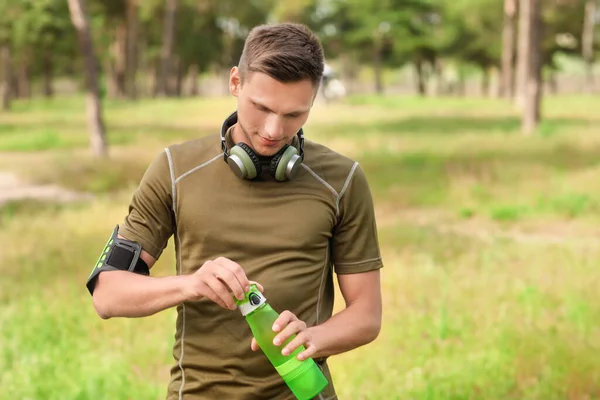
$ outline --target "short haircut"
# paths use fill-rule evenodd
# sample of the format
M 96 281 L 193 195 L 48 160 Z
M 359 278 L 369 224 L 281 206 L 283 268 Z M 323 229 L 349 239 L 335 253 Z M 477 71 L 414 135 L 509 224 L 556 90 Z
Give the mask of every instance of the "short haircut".
M 252 29 L 246 39 L 239 63 L 240 74 L 242 82 L 251 72 L 261 72 L 283 83 L 294 82 L 310 79 L 315 87 L 319 86 L 323 75 L 324 63 L 323 47 L 315 34 L 306 25 L 294 23 L 280 23 L 260 25 Z

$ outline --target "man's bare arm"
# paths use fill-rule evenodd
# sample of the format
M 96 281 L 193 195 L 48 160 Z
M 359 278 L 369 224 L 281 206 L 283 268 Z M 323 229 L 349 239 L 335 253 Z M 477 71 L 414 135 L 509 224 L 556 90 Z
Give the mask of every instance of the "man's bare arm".
M 232 293 L 239 299 L 243 298 L 244 294 L 249 288 L 249 282 L 242 268 L 232 261 L 224 258 L 219 258 L 205 262 L 194 274 L 188 275 L 164 277 L 152 277 L 125 271 L 106 271 L 99 274 L 93 294 L 94 306 L 99 316 L 104 319 L 115 317 L 140 317 L 149 316 L 177 305 L 185 301 L 194 301 L 206 297 L 225 308 L 236 309 Z M 150 269 L 156 263 L 156 259 L 142 249 L 141 256 Z
M 382 320 L 382 299 L 380 285 L 380 270 L 361 273 L 337 275 L 341 291 L 346 303 L 346 308 L 333 316 L 322 324 L 306 328 L 306 324 L 289 311 L 283 311 L 274 324 L 279 327 L 273 329 L 280 332 L 275 339 L 275 344 L 283 343 L 293 334 L 299 332 L 296 337 L 281 350 L 286 355 L 294 351 L 299 345 L 304 344 L 307 349 L 298 355 L 301 360 L 308 357 L 319 358 L 346 352 L 366 344 L 376 339 L 380 332 Z M 259 349 L 254 339 L 251 345 L 253 350 Z

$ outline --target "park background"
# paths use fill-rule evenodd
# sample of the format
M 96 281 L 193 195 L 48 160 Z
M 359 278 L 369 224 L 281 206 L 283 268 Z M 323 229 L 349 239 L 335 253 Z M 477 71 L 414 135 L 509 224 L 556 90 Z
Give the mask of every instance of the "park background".
M 600 7 L 595 0 L 247 0 L 0 0 L 0 400 L 164 399 L 172 355 L 175 310 L 168 310 L 148 318 L 100 320 L 83 285 L 112 229 L 126 215 L 128 202 L 148 163 L 167 145 L 217 132 L 236 102 L 227 92 L 227 74 L 237 60 L 250 27 L 267 22 L 290 21 L 307 23 L 321 37 L 337 86 L 319 93 L 305 135 L 359 161 L 372 187 L 385 266 L 382 272 L 384 319 L 379 339 L 354 351 L 333 357 L 330 362 L 340 399 L 600 399 L 600 250 L 598 246 L 600 214 L 600 70 L 594 63 L 600 47 Z M 173 242 L 152 272 L 157 276 L 174 274 Z M 344 306 L 339 295 L 336 310 Z

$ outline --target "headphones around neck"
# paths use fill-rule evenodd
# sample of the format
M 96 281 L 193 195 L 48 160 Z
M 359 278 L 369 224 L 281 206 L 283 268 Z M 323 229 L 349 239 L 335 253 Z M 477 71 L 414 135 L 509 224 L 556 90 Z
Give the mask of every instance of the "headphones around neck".
M 239 179 L 254 179 L 262 174 L 263 164 L 257 154 L 245 143 L 241 142 L 236 144 L 228 152 L 225 134 L 233 124 L 237 122 L 237 112 L 233 112 L 224 122 L 221 129 L 221 145 L 224 155 L 224 160 Z M 274 155 L 269 157 L 268 166 L 270 175 L 276 180 L 280 182 L 293 179 L 304 159 L 304 140 L 303 131 L 301 128 L 297 134 L 299 141 L 299 152 L 295 146 L 285 145 Z

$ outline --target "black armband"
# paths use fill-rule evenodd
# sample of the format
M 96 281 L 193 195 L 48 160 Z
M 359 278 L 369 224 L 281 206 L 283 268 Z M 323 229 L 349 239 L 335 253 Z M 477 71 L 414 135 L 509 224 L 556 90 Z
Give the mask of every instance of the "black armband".
M 127 240 L 118 238 L 118 224 L 113 232 L 88 279 L 86 285 L 90 294 L 93 294 L 98 275 L 102 272 L 119 270 L 132 272 L 144 275 L 149 275 L 149 269 L 147 264 L 140 257 L 142 248 L 140 244 Z

